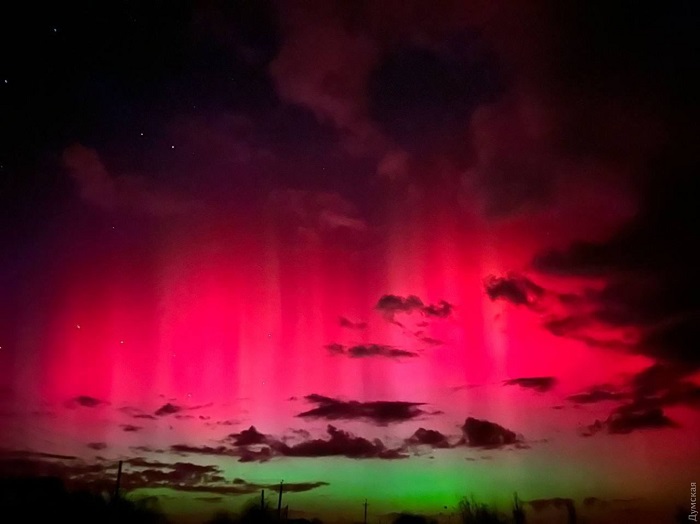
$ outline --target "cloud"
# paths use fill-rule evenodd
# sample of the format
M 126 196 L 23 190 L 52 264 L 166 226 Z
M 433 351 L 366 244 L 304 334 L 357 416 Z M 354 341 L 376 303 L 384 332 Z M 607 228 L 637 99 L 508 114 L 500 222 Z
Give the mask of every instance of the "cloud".
M 128 424 L 123 424 L 119 427 L 125 432 L 137 432 L 143 429 L 141 426 L 139 426 Z
M 666 416 L 661 408 L 657 407 L 647 408 L 642 408 L 632 405 L 623 405 L 615 410 L 607 419 L 603 421 L 597 420 L 582 432 L 582 436 L 591 436 L 605 429 L 608 434 L 628 434 L 634 431 L 643 430 L 670 428 L 678 427 L 676 423 Z
M 368 117 L 366 89 L 370 74 L 379 57 L 379 51 L 374 40 L 363 33 L 349 30 L 336 6 L 317 4 L 283 4 L 279 14 L 282 25 L 282 45 L 274 61 L 270 63 L 269 73 L 275 84 L 277 92 L 282 99 L 308 108 L 320 122 L 332 124 L 351 145 L 352 149 L 374 150 L 383 140 Z
M 500 448 L 509 445 L 514 445 L 522 442 L 522 438 L 512 431 L 492 422 L 469 417 L 461 428 L 463 435 L 461 443 L 470 447 L 478 447 L 491 449 Z
M 330 485 L 329 483 L 321 481 L 322 482 L 307 482 L 287 483 L 283 484 L 283 492 L 292 492 L 296 493 L 309 491 L 321 487 Z M 268 489 L 273 490 L 279 491 L 279 485 L 268 485 Z
M 170 449 L 173 453 L 188 454 L 196 454 L 220 456 L 237 456 L 237 452 L 234 450 L 225 446 L 219 446 L 215 447 L 207 446 L 194 446 L 182 444 L 170 445 Z
M 155 411 L 155 415 L 160 417 L 161 416 L 165 416 L 173 414 L 178 413 L 184 409 L 187 409 L 180 406 L 169 403 L 162 406 Z
M 527 278 L 523 276 L 512 273 L 505 277 L 499 277 L 492 275 L 487 277 L 484 284 L 486 292 L 491 300 L 503 299 L 516 305 L 521 305 L 530 307 L 534 307 L 545 292 L 545 290 Z
M 341 344 L 335 343 L 331 343 L 325 347 L 331 354 L 346 355 L 352 358 L 368 358 L 375 357 L 398 358 L 411 358 L 418 357 L 420 354 L 411 351 L 395 348 L 391 346 L 380 344 L 355 345 L 347 348 Z
M 556 384 L 556 377 L 546 376 L 542 377 L 524 377 L 506 380 L 503 385 L 516 385 L 528 389 L 532 389 L 538 392 L 543 393 L 552 390 Z
M 343 242 L 338 245 L 352 245 L 366 241 L 369 227 L 365 220 L 360 214 L 356 206 L 338 193 L 297 189 L 274 189 L 268 197 L 268 206 L 277 218 L 281 228 L 293 238 L 309 241 L 314 241 L 321 239 L 330 242 Z
M 581 393 L 568 396 L 567 400 L 577 404 L 586 404 L 597 403 L 607 401 L 618 401 L 623 399 L 627 396 L 625 393 L 608 388 L 602 387 L 594 387 Z
M 28 450 L 14 450 L 0 449 L 0 455 L 6 458 L 38 459 L 67 460 L 67 461 L 76 460 L 78 457 L 70 455 L 66 455 Z
M 453 305 L 443 300 L 442 300 L 437 304 L 431 304 L 424 307 L 421 310 L 424 315 L 430 317 L 443 318 L 447 318 L 452 314 L 454 307 Z
M 66 402 L 66 407 L 73 408 L 79 407 L 94 408 L 103 406 L 109 404 L 106 401 L 98 399 L 94 397 L 83 395 L 75 397 Z
M 654 429 L 678 427 L 678 425 L 665 414 L 664 409 L 673 406 L 683 406 L 700 410 L 700 385 L 685 379 L 686 370 L 674 365 L 654 364 L 633 376 L 629 381 L 620 388 L 604 387 L 595 387 L 586 392 L 568 397 L 570 401 L 580 403 L 590 403 L 608 401 L 623 401 L 613 409 L 605 420 L 597 420 L 582 431 L 582 436 L 590 436 L 604 430 L 611 434 L 624 434 L 643 429 Z
M 257 430 L 254 426 L 250 426 L 249 428 L 238 433 L 231 434 L 226 438 L 231 441 L 234 446 L 246 446 L 267 443 L 267 436 L 257 431 Z
M 397 323 L 395 317 L 399 314 L 409 314 L 418 312 L 427 317 L 440 318 L 447 318 L 453 313 L 453 306 L 442 299 L 438 304 L 433 304 L 425 305 L 421 299 L 415 295 L 411 295 L 404 297 L 391 294 L 381 296 L 375 307 L 387 320 L 393 323 Z
M 379 425 L 384 425 L 411 420 L 426 413 L 418 407 L 425 404 L 421 403 L 398 401 L 375 401 L 371 402 L 349 401 L 344 401 L 315 394 L 305 396 L 307 401 L 317 404 L 316 408 L 300 413 L 297 417 L 308 418 L 320 418 L 328 420 L 349 420 L 360 419 L 367 420 Z
M 161 217 L 165 217 L 190 212 L 197 208 L 197 204 L 156 186 L 145 178 L 133 175 L 123 175 L 114 177 L 110 174 L 95 150 L 79 144 L 74 144 L 63 151 L 62 160 L 71 177 L 77 183 L 81 198 L 91 204 L 108 211 L 124 211 Z
M 432 448 L 441 449 L 450 448 L 451 446 L 446 436 L 437 430 L 424 429 L 422 427 L 415 431 L 413 435 L 406 440 L 406 444 L 413 446 L 422 445 L 429 446 Z
M 364 330 L 367 326 L 367 322 L 354 322 L 350 320 L 345 317 L 339 317 L 339 325 L 342 327 L 355 330 Z
M 108 447 L 106 443 L 102 442 L 93 442 L 87 444 L 87 447 L 94 450 L 98 451 L 106 449 Z
M 359 459 L 371 458 L 386 459 L 397 459 L 409 457 L 399 449 L 389 449 L 379 439 L 369 440 L 362 437 L 358 437 L 329 425 L 327 426 L 328 440 L 309 438 L 302 433 L 297 433 L 305 438 L 302 441 L 291 445 L 287 443 L 285 439 L 274 438 L 268 435 L 264 436 L 264 445 L 262 434 L 252 427 L 237 434 L 228 435 L 224 441 L 233 441 L 233 447 L 225 446 L 194 446 L 182 444 L 174 445 L 169 448 L 171 452 L 184 455 L 191 454 L 236 457 L 240 463 L 253 462 L 265 462 L 273 458 L 288 457 L 305 458 L 327 456 L 342 456 Z
M 243 495 L 257 493 L 262 489 L 279 490 L 279 484 L 264 484 L 249 482 L 239 477 L 229 482 L 223 475 L 222 469 L 215 465 L 204 465 L 182 462 L 167 463 L 139 458 L 125 460 L 121 481 L 121 489 L 126 492 L 147 486 L 153 489 L 160 488 L 183 492 L 202 493 L 211 493 L 217 495 Z M 72 489 L 85 489 L 108 490 L 113 487 L 116 464 L 108 465 L 101 463 L 86 463 L 74 457 L 67 457 L 38 452 L 31 453 L 0 450 L 0 475 L 9 477 L 14 476 L 49 476 L 63 479 Z M 330 485 L 324 481 L 284 483 L 284 492 L 304 492 Z
M 259 449 L 242 448 L 236 453 L 239 458 L 239 462 L 243 463 L 250 462 L 265 462 L 273 457 L 273 452 L 272 448 L 268 447 L 263 447 Z
M 328 440 L 312 439 L 291 446 L 278 441 L 274 446 L 275 452 L 288 457 L 309 457 L 342 456 L 354 459 L 369 459 L 373 458 L 390 460 L 395 459 L 408 458 L 398 449 L 388 449 L 378 438 L 371 441 L 361 437 L 357 437 L 347 432 L 338 429 L 331 425 L 327 425 L 327 432 L 330 438 Z

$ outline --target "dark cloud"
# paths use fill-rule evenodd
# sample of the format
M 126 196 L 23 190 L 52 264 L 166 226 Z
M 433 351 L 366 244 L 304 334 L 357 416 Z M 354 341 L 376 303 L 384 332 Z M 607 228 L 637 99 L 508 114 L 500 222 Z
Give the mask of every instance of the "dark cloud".
M 391 346 L 379 344 L 374 344 L 358 345 L 347 347 L 337 343 L 331 343 L 325 347 L 331 354 L 346 355 L 352 358 L 370 358 L 374 357 L 397 358 L 407 358 L 419 357 L 418 353 L 413 352 L 396 348 Z
M 186 454 L 196 454 L 220 456 L 236 456 L 236 451 L 225 446 L 219 446 L 215 447 L 207 446 L 194 446 L 182 444 L 170 445 L 170 449 L 173 453 Z
M 581 393 L 568 396 L 566 400 L 579 404 L 586 404 L 597 403 L 607 401 L 618 401 L 623 399 L 627 396 L 625 393 L 608 388 L 600 387 L 594 387 Z
M 89 448 L 97 451 L 106 449 L 108 447 L 106 443 L 102 442 L 94 442 L 92 443 L 88 443 L 87 446 Z
M 503 383 L 506 385 L 516 385 L 528 389 L 534 389 L 535 391 L 543 393 L 551 390 L 556 384 L 556 377 L 546 376 L 544 377 L 524 377 L 507 380 Z
M 278 218 L 278 225 L 289 237 L 303 241 L 316 241 L 320 240 L 337 243 L 342 240 L 345 245 L 361 245 L 371 237 L 369 227 L 355 205 L 337 192 L 330 192 L 296 189 L 274 189 L 268 197 L 268 205 Z
M 76 183 L 81 197 L 87 202 L 97 207 L 110 211 L 128 211 L 134 213 L 165 217 L 193 211 L 198 204 L 154 185 L 149 179 L 132 175 L 113 176 L 108 172 L 97 151 L 76 143 L 63 151 L 63 162 L 70 175 Z
M 136 432 L 140 431 L 144 428 L 143 427 L 129 424 L 124 424 L 120 425 L 120 427 L 124 432 Z
M 685 378 L 687 372 L 676 365 L 654 364 L 633 376 L 626 384 L 619 388 L 607 387 L 595 387 L 586 392 L 570 396 L 568 400 L 578 403 L 590 403 L 608 401 L 622 402 L 613 409 L 605 420 L 599 420 L 584 429 L 582 433 L 586 437 L 604 430 L 612 434 L 624 434 L 638 430 L 677 427 L 677 424 L 664 413 L 665 408 L 673 406 L 683 406 L 695 409 L 700 409 L 700 386 Z
M 121 489 L 126 492 L 146 486 L 156 489 L 161 488 L 176 491 L 198 493 L 211 493 L 217 495 L 242 495 L 259 493 L 261 489 L 278 490 L 279 484 L 262 484 L 249 482 L 239 478 L 231 482 L 224 477 L 220 466 L 195 464 L 187 462 L 168 463 L 136 458 L 124 461 L 121 483 Z M 59 458 L 46 453 L 36 453 L 31 458 L 24 452 L 1 451 L 0 456 L 0 476 L 33 476 L 44 475 L 65 479 L 70 488 L 83 489 L 87 488 L 108 490 L 113 487 L 116 464 L 108 465 L 99 463 L 89 464 L 74 458 Z M 284 492 L 303 492 L 329 485 L 325 482 L 295 482 L 284 484 Z
M 327 431 L 330 438 L 328 440 L 312 439 L 290 446 L 278 441 L 274 446 L 275 451 L 281 455 L 289 457 L 308 457 L 341 456 L 354 459 L 368 459 L 372 458 L 385 459 L 399 459 L 409 457 L 397 449 L 388 449 L 378 438 L 371 441 L 362 437 L 358 437 L 329 425 Z
M 153 448 L 149 446 L 145 446 L 141 445 L 142 446 L 131 446 L 128 448 L 137 453 L 161 453 L 165 450 Z
M 610 434 L 627 434 L 639 430 L 644 430 L 670 428 L 677 427 L 677 424 L 665 415 L 662 409 L 657 407 L 649 408 L 642 408 L 632 405 L 625 405 L 616 409 L 606 420 L 602 421 L 598 420 L 587 428 L 582 434 L 585 436 L 591 436 L 605 429 Z
M 344 354 L 345 352 L 345 348 L 342 344 L 336 343 L 332 343 L 325 346 L 325 347 L 330 353 L 335 354 Z
M 491 274 L 484 282 L 486 292 L 491 300 L 503 299 L 517 305 L 522 305 L 532 307 L 536 305 L 538 301 L 545 293 L 544 289 L 527 278 L 523 276 L 515 274 L 510 274 L 506 277 L 498 277 Z
M 417 338 L 417 339 L 426 344 L 433 346 L 442 345 L 443 341 L 427 336 L 425 336 L 420 333 L 414 333 L 414 334 Z
M 123 406 L 118 410 L 134 418 L 140 419 L 153 420 L 157 420 L 157 417 L 155 415 L 144 413 L 142 409 L 136 407 L 130 406 Z
M 134 418 L 152 420 L 157 420 L 157 417 L 153 415 L 149 414 L 138 414 L 134 415 Z
M 106 483 L 106 475 L 113 475 L 113 469 L 103 464 L 91 464 L 75 459 L 66 461 L 50 459 L 45 457 L 24 458 L 17 456 L 10 452 L 0 455 L 0 477 L 4 478 L 13 477 L 51 477 L 64 479 L 76 487 L 86 487 L 87 483 L 93 484 L 94 489 L 102 486 L 108 489 L 111 483 Z M 93 481 L 97 479 L 103 479 L 102 484 Z
M 318 405 L 316 408 L 301 413 L 296 416 L 304 418 L 322 418 L 328 420 L 341 420 L 364 419 L 380 425 L 401 422 L 414 419 L 426 413 L 418 407 L 425 404 L 421 403 L 398 401 L 375 401 L 371 402 L 349 401 L 344 401 L 315 394 L 304 397 L 309 401 Z
M 102 406 L 108 404 L 106 401 L 98 399 L 94 397 L 83 395 L 75 397 L 66 402 L 66 407 L 72 408 L 79 407 L 94 408 Z
M 367 322 L 354 322 L 345 317 L 339 317 L 339 325 L 342 327 L 355 330 L 364 330 L 367 326 Z
M 379 311 L 389 319 L 393 321 L 396 314 L 401 313 L 405 313 L 409 314 L 415 311 L 421 310 L 424 306 L 422 300 L 418 297 L 414 295 L 410 295 L 406 297 L 388 294 L 381 296 L 375 307 Z
M 421 428 L 417 429 L 413 435 L 406 440 L 406 444 L 411 445 L 423 445 L 435 448 L 442 449 L 451 447 L 447 437 L 439 431 Z
M 469 416 L 461 428 L 463 435 L 462 443 L 467 446 L 471 447 L 492 448 L 498 448 L 519 443 L 523 440 L 516 433 L 490 421 L 477 419 Z
M 273 457 L 273 452 L 272 448 L 268 447 L 263 447 L 257 450 L 244 447 L 238 450 L 236 454 L 239 458 L 239 462 L 243 463 L 248 462 L 265 462 Z
M 5 457 L 28 459 L 41 459 L 64 460 L 68 461 L 77 459 L 76 456 L 51 453 L 28 450 L 14 450 L 0 449 L 0 454 Z
M 210 493 L 224 495 L 246 495 L 259 493 L 262 489 L 271 490 L 279 489 L 279 484 L 260 484 L 243 481 L 243 482 L 224 483 L 214 484 L 210 483 L 193 485 L 189 484 L 178 484 L 170 486 L 162 486 L 178 491 L 200 493 Z M 285 491 L 294 492 L 301 492 L 308 491 L 329 485 L 329 483 L 320 481 L 318 482 L 305 482 L 284 484 Z
M 373 71 L 369 81 L 369 101 L 370 115 L 384 133 L 398 143 L 408 148 L 425 148 L 428 142 L 434 146 L 451 138 L 456 134 L 464 134 L 469 120 L 477 106 L 494 100 L 501 87 L 499 69 L 493 57 L 489 55 L 477 33 L 465 30 L 444 41 L 440 49 L 407 45 L 387 54 Z
M 431 304 L 426 306 L 422 308 L 422 313 L 428 317 L 445 318 L 449 317 L 452 314 L 454 307 L 453 305 L 443 300 L 442 300 L 437 304 Z
M 244 445 L 233 447 L 224 446 L 224 445 L 214 447 L 205 445 L 201 446 L 197 446 L 178 444 L 170 447 L 170 451 L 180 454 L 192 454 L 218 456 L 224 456 L 237 458 L 239 462 L 265 462 L 274 457 L 274 452 L 272 448 L 267 446 L 250 446 Z M 272 445 L 278 441 L 269 437 L 268 442 Z
M 299 482 L 297 483 L 284 483 L 283 488 L 284 492 L 291 492 L 296 493 L 308 491 L 321 487 L 331 485 L 326 482 Z M 276 485 L 269 485 L 269 489 L 279 491 L 279 486 L 275 484 Z
M 396 315 L 401 313 L 410 314 L 414 312 L 418 312 L 427 317 L 442 318 L 446 318 L 450 316 L 453 310 L 453 306 L 442 299 L 438 304 L 433 304 L 425 305 L 420 298 L 414 295 L 410 295 L 406 297 L 390 294 L 381 296 L 375 307 L 387 320 L 394 323 L 398 323 L 395 319 Z
M 234 446 L 246 446 L 260 444 L 265 444 L 267 441 L 267 436 L 257 431 L 257 429 L 253 426 L 251 426 L 247 429 L 243 430 L 239 433 L 233 433 L 226 438 L 231 441 Z
M 183 444 L 171 446 L 169 451 L 179 454 L 192 454 L 237 457 L 239 462 L 265 462 L 276 457 L 303 457 L 342 456 L 359 459 L 368 458 L 391 459 L 408 458 L 400 449 L 389 449 L 380 440 L 375 439 L 371 441 L 362 437 L 358 437 L 329 425 L 327 431 L 330 437 L 328 440 L 310 438 L 302 434 L 305 440 L 291 445 L 281 439 L 265 436 L 265 445 L 260 444 L 261 436 L 254 428 L 230 436 L 224 440 L 241 440 L 249 443 L 232 446 L 192 446 Z
M 186 409 L 182 407 L 171 403 L 167 403 L 154 412 L 156 416 L 165 416 L 173 414 L 178 413 L 184 409 Z

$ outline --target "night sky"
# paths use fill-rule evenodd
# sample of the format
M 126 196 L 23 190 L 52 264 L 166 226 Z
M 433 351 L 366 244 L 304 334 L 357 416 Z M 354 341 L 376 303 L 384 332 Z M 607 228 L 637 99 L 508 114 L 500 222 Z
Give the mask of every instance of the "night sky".
M 290 515 L 358 522 L 366 498 L 374 523 L 405 510 L 447 518 L 465 494 L 507 510 L 517 490 L 533 523 L 563 519 L 570 500 L 589 522 L 663 522 L 688 503 L 690 484 L 700 474 L 700 303 L 698 230 L 700 3 L 689 2 L 316 1 L 144 1 L 23 3 L 0 8 L 0 421 L 0 475 L 58 474 L 71 486 L 112 489 L 118 460 L 124 460 L 123 490 L 132 498 L 155 497 L 170 517 L 195 521 L 221 509 L 233 511 L 283 480 Z

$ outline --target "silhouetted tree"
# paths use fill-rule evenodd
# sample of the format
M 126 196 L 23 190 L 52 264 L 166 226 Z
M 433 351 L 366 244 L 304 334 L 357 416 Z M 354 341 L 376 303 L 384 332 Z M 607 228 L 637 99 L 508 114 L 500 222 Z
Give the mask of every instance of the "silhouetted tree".
M 505 524 L 506 520 L 499 514 L 497 510 L 491 508 L 486 504 L 476 502 L 473 497 L 471 498 L 464 497 L 459 503 L 459 513 L 462 524 Z
M 0 488 L 3 516 L 12 515 L 14 520 L 8 522 L 69 522 L 73 524 L 91 524 L 95 523 L 118 524 L 162 524 L 168 521 L 151 500 L 147 501 L 133 501 L 122 497 L 108 498 L 87 489 L 72 491 L 67 490 L 60 479 L 44 477 L 34 478 L 5 478 L 0 480 Z
M 574 502 L 569 500 L 566 504 L 567 516 L 567 523 L 570 524 L 576 524 L 577 520 L 577 515 L 574 503 L 572 503 Z
M 512 511 L 514 524 L 525 524 L 526 520 L 526 516 L 523 508 L 518 497 L 517 492 L 514 495 L 513 509 Z

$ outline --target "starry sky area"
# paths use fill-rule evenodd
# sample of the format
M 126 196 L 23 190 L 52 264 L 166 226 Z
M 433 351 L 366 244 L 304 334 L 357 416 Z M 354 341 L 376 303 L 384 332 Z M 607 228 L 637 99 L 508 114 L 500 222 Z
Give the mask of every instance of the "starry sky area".
M 700 54 L 700 12 L 697 2 L 418 1 L 210 1 L 195 2 L 123 1 L 4 5 L 0 17 L 0 423 L 0 476 L 56 474 L 74 488 L 112 489 L 118 461 L 124 464 L 123 491 L 134 498 L 152 497 L 175 520 L 194 523 L 219 510 L 234 511 L 282 482 L 290 516 L 357 522 L 368 499 L 370 520 L 385 521 L 402 510 L 448 519 L 466 494 L 506 510 L 516 490 L 534 523 L 561 520 L 572 503 L 591 524 L 614 518 L 644 523 L 661 522 L 687 501 L 700 461 L 700 288 L 697 277 L 699 130 L 697 59 Z

